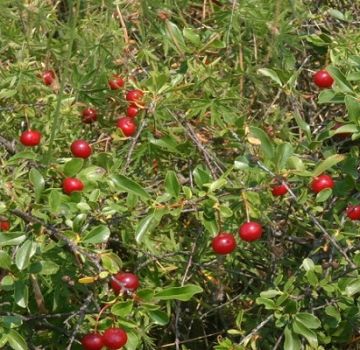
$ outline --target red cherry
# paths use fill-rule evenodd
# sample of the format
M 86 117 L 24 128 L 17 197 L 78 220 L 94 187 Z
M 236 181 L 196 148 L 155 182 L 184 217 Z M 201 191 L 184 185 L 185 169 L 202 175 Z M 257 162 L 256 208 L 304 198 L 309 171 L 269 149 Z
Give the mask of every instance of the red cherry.
M 71 192 L 81 191 L 84 189 L 84 185 L 82 181 L 76 178 L 74 178 L 68 177 L 63 180 L 63 189 L 64 193 L 69 194 L 73 193 Z
M 116 294 L 119 294 L 122 289 L 129 290 L 129 291 L 134 292 L 140 285 L 139 279 L 138 278 L 135 274 L 123 272 L 119 272 L 112 278 L 110 283 L 112 288 Z M 116 279 L 119 283 L 115 282 Z
M 263 230 L 262 226 L 258 223 L 257 222 L 249 221 L 240 226 L 239 231 L 240 238 L 245 241 L 249 242 L 257 240 L 261 238 Z
M 136 132 L 137 126 L 132 117 L 123 117 L 117 120 L 117 127 L 122 130 L 122 133 L 126 136 L 128 137 L 133 135 Z
M 234 237 L 232 234 L 224 232 L 219 234 L 213 238 L 212 243 L 212 247 L 214 252 L 218 254 L 227 254 L 232 252 L 236 247 L 236 242 Z
M 20 137 L 20 142 L 25 146 L 31 147 L 36 146 L 39 144 L 42 136 L 40 132 L 36 130 L 30 130 L 30 129 L 23 132 Z
M 332 84 L 333 84 L 334 80 L 329 73 L 325 70 L 320 70 L 313 75 L 313 80 L 316 85 L 321 88 L 331 88 Z
M 127 334 L 123 329 L 119 328 L 108 328 L 104 333 L 102 339 L 103 337 L 103 342 L 104 344 L 108 349 L 113 350 L 119 349 L 124 346 L 127 342 Z
M 360 220 L 360 205 L 356 205 L 354 206 L 352 205 L 347 208 L 346 213 L 347 217 L 351 219 L 352 220 Z
M 285 195 L 288 191 L 287 187 L 283 184 L 280 184 L 272 186 L 272 192 L 273 196 L 281 196 Z
M 88 350 L 101 350 L 104 346 L 103 337 L 98 333 L 89 333 L 82 338 L 81 343 L 83 347 L 83 349 Z
M 111 79 L 108 82 L 109 86 L 111 90 L 117 90 L 123 87 L 124 85 L 124 80 L 118 75 L 113 75 Z
M 126 113 L 128 117 L 132 117 L 133 118 L 137 116 L 138 112 L 138 108 L 134 105 L 130 105 L 129 107 L 128 105 L 127 111 Z
M 314 178 L 312 182 L 311 183 L 311 190 L 316 193 L 318 193 L 323 190 L 326 189 L 330 188 L 331 190 L 334 186 L 334 182 L 332 178 L 328 175 L 321 175 L 319 176 Z
M 42 72 L 42 79 L 44 84 L 48 86 L 52 84 L 55 79 L 55 75 L 54 71 L 50 70 L 49 70 Z
M 126 100 L 130 102 L 139 102 L 142 98 L 144 94 L 143 93 L 141 90 L 137 90 L 131 90 L 127 92 L 126 96 Z
M 91 146 L 84 140 L 75 140 L 71 145 L 71 151 L 74 156 L 80 158 L 87 158 L 91 155 L 92 151 Z
M 82 111 L 82 121 L 87 124 L 94 122 L 97 120 L 97 113 L 95 109 L 89 108 L 87 108 Z
M 10 228 L 10 222 L 7 220 L 0 220 L 0 231 L 8 231 Z

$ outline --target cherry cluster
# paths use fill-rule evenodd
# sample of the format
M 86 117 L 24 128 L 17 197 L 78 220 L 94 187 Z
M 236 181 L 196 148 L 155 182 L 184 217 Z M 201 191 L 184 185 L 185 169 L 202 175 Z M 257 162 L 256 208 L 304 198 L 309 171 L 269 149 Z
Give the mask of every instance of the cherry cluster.
M 236 247 L 236 241 L 234 236 L 231 233 L 223 232 L 215 236 L 212 241 L 212 249 L 217 254 L 228 254 L 234 251 Z M 262 225 L 254 221 L 248 221 L 240 226 L 239 231 L 239 235 L 242 240 L 248 242 L 256 241 L 262 237 L 263 230 Z M 323 174 L 314 178 L 310 184 L 311 190 L 316 194 L 326 189 L 331 189 L 336 185 L 332 177 L 326 174 Z M 346 210 L 347 217 L 352 220 L 360 220 L 360 205 L 349 205 Z M 283 181 L 282 183 L 273 185 L 271 191 L 274 196 L 282 196 L 288 193 L 288 186 Z

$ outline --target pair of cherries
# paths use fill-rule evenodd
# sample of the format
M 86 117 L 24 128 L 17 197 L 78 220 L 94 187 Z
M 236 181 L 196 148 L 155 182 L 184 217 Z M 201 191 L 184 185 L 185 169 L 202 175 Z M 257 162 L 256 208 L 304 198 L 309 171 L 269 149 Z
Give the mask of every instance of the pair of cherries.
M 123 329 L 119 328 L 109 328 L 102 334 L 96 332 L 88 333 L 82 338 L 81 342 L 83 349 L 88 350 L 100 350 L 106 347 L 111 350 L 116 350 L 122 348 L 126 344 L 128 339 L 127 334 Z

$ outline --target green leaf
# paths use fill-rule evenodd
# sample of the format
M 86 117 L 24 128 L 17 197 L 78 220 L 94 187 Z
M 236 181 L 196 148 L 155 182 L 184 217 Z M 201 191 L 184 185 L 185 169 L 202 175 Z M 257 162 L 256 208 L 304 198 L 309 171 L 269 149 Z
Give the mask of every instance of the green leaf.
M 315 265 L 312 259 L 308 258 L 305 258 L 303 261 L 302 265 L 301 265 L 305 270 L 306 271 L 314 270 L 315 266 Z
M 311 132 L 310 125 L 304 121 L 300 114 L 296 113 L 295 112 L 294 117 L 296 122 L 300 129 L 304 131 L 308 140 L 311 140 L 312 137 Z
M 112 306 L 111 311 L 112 314 L 116 316 L 122 317 L 126 317 L 127 316 L 132 312 L 133 307 L 133 303 L 130 299 L 129 301 L 118 302 Z
M 91 166 L 84 169 L 79 172 L 78 177 L 82 178 L 88 181 L 92 181 L 95 182 L 102 178 L 106 173 L 106 171 L 104 168 L 97 166 Z
M 59 211 L 61 203 L 61 194 L 59 190 L 55 189 L 52 189 L 48 197 L 48 201 L 50 209 L 52 213 L 56 213 Z
M 261 129 L 256 127 L 250 127 L 250 133 L 251 137 L 252 137 L 259 140 L 261 144 L 260 147 L 266 158 L 271 159 L 273 159 L 274 155 L 274 147 L 272 142 L 267 133 Z
M 7 252 L 0 250 L 0 268 L 10 270 L 11 264 L 12 264 L 12 260 L 10 256 Z
M 196 46 L 202 45 L 201 44 L 201 42 L 199 34 L 198 34 L 193 30 L 195 29 L 189 28 L 184 28 L 183 31 L 183 36 L 193 44 Z
M 27 286 L 24 281 L 19 281 L 21 280 L 14 282 L 14 299 L 17 305 L 23 308 L 26 308 L 28 304 L 29 291 Z
M 166 31 L 167 35 L 169 38 L 174 44 L 176 51 L 182 55 L 185 53 L 186 49 L 186 45 L 182 34 L 180 30 L 175 23 L 172 22 L 168 20 L 166 22 Z
M 324 89 L 326 90 L 321 91 L 318 96 L 318 104 L 322 104 L 335 103 L 339 104 L 340 103 L 344 103 L 344 94 L 335 92 L 335 91 L 328 89 Z
M 342 161 L 346 158 L 346 156 L 341 154 L 336 154 L 327 158 L 318 165 L 315 169 L 312 174 L 313 177 L 319 176 L 320 175 L 326 171 L 331 168 L 338 163 Z
M 119 256 L 112 252 L 106 252 L 108 253 L 101 254 L 101 258 L 103 267 L 108 271 L 111 273 L 115 274 L 116 273 L 121 269 L 122 265 L 122 261 Z
M 258 68 L 258 73 L 259 73 L 270 78 L 276 83 L 280 86 L 283 86 L 283 84 L 279 76 L 274 70 L 266 68 L 260 68 L 259 70 Z
M 274 290 L 270 289 L 271 290 L 264 291 L 260 293 L 260 296 L 264 298 L 274 298 L 274 297 L 282 294 L 284 293 L 278 290 Z
M 307 327 L 301 322 L 295 319 L 292 324 L 294 332 L 305 337 L 311 346 L 316 347 L 318 346 L 318 342 L 316 333 Z
M 164 312 L 160 310 L 155 310 L 153 311 L 149 311 L 148 314 L 155 324 L 162 326 L 164 326 L 169 323 L 169 319 L 168 315 Z
M 348 113 L 349 119 L 355 123 L 359 124 L 360 120 L 360 103 L 358 100 L 351 96 L 346 96 L 345 99 L 345 103 Z
M 220 178 L 210 183 L 204 184 L 205 187 L 208 187 L 209 191 L 209 192 L 213 192 L 223 187 L 227 184 L 227 180 L 223 178 Z
M 8 232 L 6 233 L 0 233 L 0 247 L 6 246 L 17 245 L 21 244 L 27 237 L 22 233 L 18 233 Z
M 15 257 L 15 263 L 19 270 L 21 271 L 27 268 L 30 262 L 31 257 L 35 254 L 37 246 L 37 243 L 34 242 L 30 240 L 26 240 L 23 244 L 17 251 Z
M 360 278 L 356 278 L 358 279 L 353 280 L 345 289 L 346 294 L 350 297 L 351 297 L 356 294 L 360 292 Z
M 208 170 L 203 168 L 202 166 L 198 166 L 194 169 L 193 173 L 195 182 L 197 186 L 201 188 L 204 184 L 209 183 L 213 180 Z
M 86 235 L 83 239 L 84 244 L 85 243 L 96 244 L 106 242 L 110 236 L 110 231 L 107 225 L 100 225 L 95 227 L 88 233 Z
M 24 339 L 16 330 L 12 329 L 7 334 L 7 339 L 9 344 L 12 349 L 17 350 L 27 350 L 28 348 L 26 341 Z
M 45 181 L 42 175 L 37 169 L 33 168 L 32 168 L 29 173 L 29 180 L 32 185 L 33 185 L 35 193 L 35 198 L 36 202 L 39 202 L 42 193 L 45 187 Z
M 181 187 L 175 172 L 170 170 L 169 170 L 166 175 L 165 180 L 165 188 L 167 193 L 168 193 L 176 199 L 179 197 Z
M 262 297 L 258 297 L 257 299 L 256 297 L 256 303 L 260 305 L 264 305 L 265 307 L 265 309 L 270 310 L 276 309 L 276 305 L 274 301 L 271 299 L 266 298 Z
M 287 143 L 283 143 L 279 145 L 278 145 L 276 149 L 275 159 L 276 169 L 279 171 L 285 168 L 289 158 L 292 156 L 293 152 L 293 148 L 291 144 Z
M 316 199 L 315 199 L 317 203 L 321 203 L 326 201 L 332 194 L 332 189 L 328 188 L 321 191 L 316 195 Z
M 359 132 L 359 128 L 354 124 L 347 124 L 339 127 L 330 131 L 331 135 L 333 135 L 345 133 L 355 133 Z
M 302 171 L 305 170 L 305 166 L 303 162 L 299 157 L 295 156 L 290 156 L 287 162 L 287 167 L 290 169 L 294 169 L 298 171 Z
M 65 164 L 64 169 L 64 174 L 67 176 L 74 176 L 78 174 L 78 173 L 82 168 L 84 163 L 84 159 L 80 158 L 73 158 Z
M 150 233 L 160 222 L 164 212 L 163 211 L 155 210 L 155 211 L 151 213 L 142 219 L 137 226 L 135 232 L 135 238 L 137 243 L 140 243 L 146 233 Z
M 144 188 L 134 181 L 122 175 L 118 175 L 112 174 L 114 175 L 110 175 L 110 179 L 116 188 L 122 191 L 128 192 L 138 196 L 144 200 L 146 200 L 150 199 L 150 195 L 146 192 Z
M 340 91 L 344 93 L 351 93 L 353 92 L 353 88 L 352 87 L 346 79 L 346 78 L 341 71 L 337 68 L 331 65 L 329 66 L 328 66 L 326 70 L 327 70 L 335 81 L 336 83 L 336 87 L 339 88 Z
M 285 338 L 284 345 L 284 350 L 300 350 L 301 348 L 301 342 L 297 334 L 294 333 L 289 327 L 285 327 L 284 334 Z
M 182 287 L 171 287 L 163 288 L 163 290 L 155 294 L 155 297 L 161 300 L 174 300 L 187 301 L 191 299 L 195 294 L 201 293 L 204 291 L 203 290 L 200 286 L 196 285 L 189 284 Z
M 317 317 L 312 314 L 303 312 L 304 313 L 297 313 L 295 317 L 295 319 L 302 323 L 308 328 L 312 329 L 316 329 L 320 327 L 321 326 L 321 322 L 320 321 Z

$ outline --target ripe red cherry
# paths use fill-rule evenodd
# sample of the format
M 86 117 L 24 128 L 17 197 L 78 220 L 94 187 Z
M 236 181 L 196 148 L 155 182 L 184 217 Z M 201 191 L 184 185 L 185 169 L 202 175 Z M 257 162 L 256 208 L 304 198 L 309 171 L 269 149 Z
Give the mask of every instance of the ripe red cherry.
M 119 328 L 108 328 L 104 333 L 102 339 L 103 337 L 103 342 L 104 344 L 108 349 L 113 350 L 119 349 L 124 346 L 127 342 L 127 334 L 123 329 Z
M 360 205 L 356 205 L 354 206 L 352 205 L 347 208 L 346 213 L 347 217 L 351 219 L 352 220 L 360 220 Z
M 101 350 L 104 346 L 103 337 L 98 333 L 89 333 L 83 337 L 81 341 L 82 345 L 85 350 Z
M 132 117 L 133 118 L 137 116 L 138 112 L 138 108 L 134 105 L 130 105 L 129 107 L 128 105 L 127 111 L 126 113 L 128 117 Z
M 330 74 L 325 70 L 320 70 L 313 75 L 313 80 L 316 85 L 321 88 L 331 88 L 332 85 L 334 81 Z
M 143 92 L 141 90 L 137 90 L 137 89 L 135 90 L 131 90 L 127 92 L 126 96 L 126 100 L 130 102 L 137 102 L 141 101 L 141 100 L 143 96 Z
M 334 186 L 334 182 L 332 178 L 328 175 L 321 175 L 319 176 L 314 178 L 312 182 L 311 183 L 311 190 L 316 193 L 318 193 L 323 190 L 326 189 L 330 188 L 331 190 Z
M 36 146 L 40 143 L 41 137 L 42 136 L 40 132 L 36 130 L 27 130 L 23 132 L 20 137 L 20 141 L 24 146 L 31 147 Z
M 82 121 L 87 124 L 94 122 L 97 120 L 97 113 L 95 109 L 91 108 L 87 108 L 82 111 Z
M 71 192 L 81 191 L 84 189 L 84 185 L 80 179 L 68 177 L 63 180 L 63 189 L 64 193 L 69 194 L 73 193 Z
M 234 237 L 232 234 L 224 232 L 219 234 L 213 238 L 212 243 L 212 247 L 214 252 L 218 254 L 227 254 L 232 252 L 236 247 L 236 242 Z
M 91 146 L 84 140 L 75 140 L 71 145 L 71 150 L 72 154 L 76 157 L 83 158 L 87 158 L 91 155 L 92 151 Z
M 134 292 L 140 285 L 139 279 L 138 278 L 135 274 L 123 272 L 119 272 L 112 278 L 110 283 L 112 288 L 116 294 L 119 294 L 122 289 L 128 290 L 132 292 Z M 113 280 L 116 279 L 119 283 Z
M 50 70 L 49 70 L 42 72 L 42 79 L 44 84 L 48 86 L 52 84 L 55 79 L 55 75 L 54 71 Z
M 124 85 L 124 80 L 118 75 L 113 75 L 111 79 L 108 81 L 109 87 L 113 90 L 117 90 L 123 87 Z
M 126 136 L 128 137 L 133 135 L 136 132 L 137 126 L 132 117 L 123 117 L 117 120 L 117 127 L 122 130 L 122 133 Z
M 280 184 L 272 186 L 272 192 L 273 196 L 281 196 L 285 195 L 288 191 L 287 187 L 283 184 Z
M 258 223 L 253 221 L 249 221 L 240 226 L 239 231 L 240 238 L 245 241 L 249 242 L 257 240 L 261 238 L 263 230 L 262 226 Z
M 10 228 L 10 222 L 7 220 L 0 220 L 0 231 L 8 231 Z

